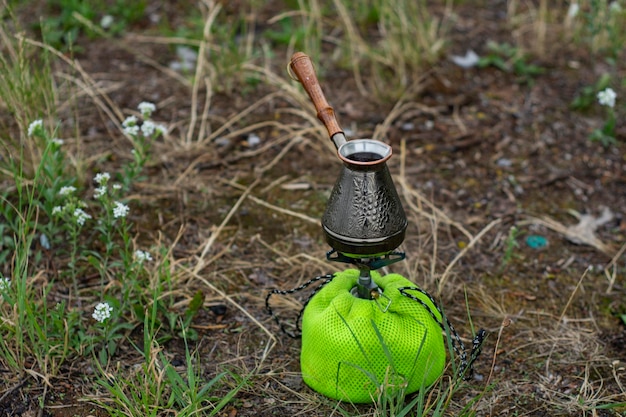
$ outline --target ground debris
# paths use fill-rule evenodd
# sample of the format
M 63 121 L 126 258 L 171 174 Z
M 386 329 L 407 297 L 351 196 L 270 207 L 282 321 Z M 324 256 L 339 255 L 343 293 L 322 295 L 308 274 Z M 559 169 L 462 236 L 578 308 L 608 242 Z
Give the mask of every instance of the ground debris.
M 594 214 L 580 214 L 572 211 L 571 214 L 578 218 L 579 222 L 574 225 L 566 226 L 559 222 L 546 216 L 541 218 L 530 217 L 529 220 L 532 224 L 541 225 L 550 229 L 562 235 L 570 242 L 579 245 L 589 245 L 606 254 L 610 255 L 614 252 L 611 245 L 603 242 L 596 236 L 595 231 L 601 226 L 613 220 L 614 216 L 613 212 L 607 207 L 602 207 L 600 215 L 596 217 Z

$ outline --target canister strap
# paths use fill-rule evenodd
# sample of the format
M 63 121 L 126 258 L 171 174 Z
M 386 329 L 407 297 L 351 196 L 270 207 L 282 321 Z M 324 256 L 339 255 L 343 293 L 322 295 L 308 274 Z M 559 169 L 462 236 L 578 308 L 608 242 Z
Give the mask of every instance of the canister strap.
M 404 296 L 422 305 L 439 325 L 445 334 L 449 334 L 452 336 L 451 341 L 451 345 L 455 353 L 460 359 L 460 365 L 457 374 L 467 380 L 473 376 L 473 364 L 480 354 L 483 342 L 487 334 L 484 329 L 480 329 L 476 334 L 472 342 L 472 349 L 468 360 L 466 349 L 459 335 L 447 317 L 442 311 L 431 295 L 422 289 L 417 287 L 402 287 L 397 289 Z M 441 317 L 445 319 L 445 324 L 435 315 L 430 306 L 419 298 L 406 291 L 415 291 L 427 297 L 432 304 L 436 309 Z
M 284 333 L 288 336 L 295 339 L 300 338 L 302 334 L 300 326 L 300 322 L 305 308 L 312 298 L 326 285 L 335 277 L 335 274 L 326 274 L 311 279 L 298 287 L 288 290 L 284 290 L 274 289 L 270 290 L 265 299 L 265 307 L 267 311 Z M 295 293 L 305 289 L 310 285 L 321 280 L 325 281 L 314 289 L 314 290 L 305 301 L 297 316 L 295 324 L 296 332 L 290 332 L 280 320 L 278 316 L 274 314 L 269 302 L 272 295 L 278 294 L 281 295 L 287 295 Z

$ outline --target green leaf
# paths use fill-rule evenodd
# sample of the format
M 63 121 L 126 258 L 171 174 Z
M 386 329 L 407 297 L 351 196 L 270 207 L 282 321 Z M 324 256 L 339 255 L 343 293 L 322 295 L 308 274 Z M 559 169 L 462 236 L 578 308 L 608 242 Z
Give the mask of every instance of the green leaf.
M 611 78 L 610 74 L 604 73 L 597 82 L 595 86 L 595 92 L 598 92 L 603 90 L 610 86 Z
M 132 304 L 132 308 L 138 320 L 139 321 L 143 322 L 145 319 L 146 315 L 142 304 L 138 303 Z
M 106 366 L 108 357 L 107 352 L 108 351 L 104 348 L 100 350 L 98 355 L 99 361 L 102 366 Z
M 621 402 L 619 403 L 611 403 L 603 404 L 593 407 L 596 409 L 613 409 L 622 408 L 626 407 L 626 402 Z
M 99 270 L 101 266 L 101 260 L 97 258 L 94 254 L 92 254 L 87 257 L 87 261 L 90 265 Z
M 115 339 L 110 339 L 107 344 L 107 349 L 109 356 L 113 356 L 115 353 L 117 349 L 117 343 Z
M 522 59 L 515 61 L 514 66 L 515 73 L 519 75 L 530 76 L 537 76 L 542 74 L 545 72 L 544 68 L 537 65 L 525 63 Z
M 509 70 L 508 66 L 503 58 L 495 55 L 488 55 L 488 56 L 480 58 L 477 64 L 479 68 L 484 68 L 490 66 L 492 66 L 504 72 L 508 72 Z
M 187 310 L 185 312 L 185 318 L 184 323 L 185 327 L 188 327 L 192 320 L 204 303 L 205 297 L 204 293 L 198 289 L 194 295 L 188 306 Z
M 197 341 L 199 336 L 197 331 L 195 329 L 191 328 L 183 328 L 178 334 L 178 336 L 182 338 L 186 338 L 189 340 L 193 341 Z

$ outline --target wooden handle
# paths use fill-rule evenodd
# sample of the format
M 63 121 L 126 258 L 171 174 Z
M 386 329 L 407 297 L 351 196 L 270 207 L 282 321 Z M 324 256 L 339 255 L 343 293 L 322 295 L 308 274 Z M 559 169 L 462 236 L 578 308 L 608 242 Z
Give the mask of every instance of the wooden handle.
M 317 112 L 318 119 L 323 122 L 331 138 L 338 133 L 344 134 L 337 121 L 334 110 L 327 101 L 317 78 L 313 65 L 309 56 L 301 52 L 297 52 L 292 55 L 290 66 L 291 70 L 303 86 L 313 103 Z

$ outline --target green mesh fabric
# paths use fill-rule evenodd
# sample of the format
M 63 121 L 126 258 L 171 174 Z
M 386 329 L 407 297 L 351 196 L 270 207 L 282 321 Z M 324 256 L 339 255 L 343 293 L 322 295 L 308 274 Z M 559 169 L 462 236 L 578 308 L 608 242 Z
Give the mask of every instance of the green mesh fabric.
M 430 385 L 442 374 L 446 356 L 441 328 L 423 305 L 400 294 L 397 288 L 415 285 L 399 274 L 391 274 L 384 276 L 372 271 L 372 278 L 391 300 L 391 304 L 387 312 L 383 313 L 374 300 L 368 300 L 355 297 L 349 292 L 356 284 L 359 274 L 357 270 L 350 269 L 336 274 L 335 278 L 310 300 L 303 313 L 302 328 L 301 370 L 305 383 L 318 392 L 331 398 L 358 403 L 370 402 L 377 397 L 377 387 L 385 381 L 406 381 L 408 394 Z M 428 305 L 437 317 L 441 318 L 435 307 L 427 297 L 414 291 L 410 292 Z M 380 341 L 375 328 L 379 331 L 384 343 Z M 380 304 L 388 302 L 383 298 L 379 298 Z

